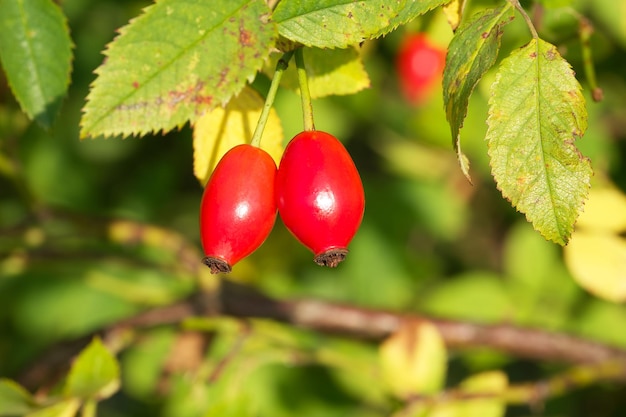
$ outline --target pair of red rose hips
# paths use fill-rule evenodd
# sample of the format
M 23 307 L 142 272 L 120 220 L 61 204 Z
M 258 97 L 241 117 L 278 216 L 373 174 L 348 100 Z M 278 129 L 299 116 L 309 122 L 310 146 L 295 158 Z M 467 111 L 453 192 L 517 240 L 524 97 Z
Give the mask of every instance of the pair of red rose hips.
M 334 267 L 346 257 L 348 245 L 360 225 L 364 211 L 364 191 L 358 172 L 349 154 L 340 142 L 330 134 L 319 131 L 305 131 L 295 136 L 287 146 L 277 169 L 273 159 L 262 149 L 249 145 L 238 145 L 226 153 L 217 165 L 206 186 L 201 203 L 200 216 L 201 239 L 205 255 L 204 262 L 213 273 L 230 272 L 233 265 L 256 250 L 265 240 L 271 231 L 278 211 L 285 225 L 295 237 L 315 253 L 315 263 Z

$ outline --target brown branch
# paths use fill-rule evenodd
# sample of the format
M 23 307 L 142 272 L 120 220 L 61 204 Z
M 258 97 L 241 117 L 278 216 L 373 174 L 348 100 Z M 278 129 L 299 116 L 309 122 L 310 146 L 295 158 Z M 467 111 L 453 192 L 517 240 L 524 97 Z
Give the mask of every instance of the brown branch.
M 416 315 L 411 315 L 368 309 L 316 300 L 302 300 L 279 301 L 264 296 L 246 287 L 225 281 L 222 287 L 221 301 L 223 314 L 239 317 L 254 317 L 271 319 L 318 331 L 343 334 L 347 336 L 379 340 L 397 330 L 404 320 L 427 320 L 435 324 L 449 348 L 485 347 L 509 354 L 513 356 L 540 360 L 581 364 L 603 362 L 607 360 L 626 360 L 626 351 L 618 348 L 561 333 L 555 333 L 508 324 L 486 325 L 462 321 L 444 320 Z
M 114 340 L 117 335 L 125 335 L 124 329 L 138 329 L 164 325 L 176 325 L 193 316 L 214 316 L 219 314 L 242 318 L 260 318 L 273 320 L 320 332 L 336 334 L 356 338 L 379 341 L 396 331 L 404 321 L 428 320 L 438 328 L 447 346 L 451 349 L 482 347 L 493 349 L 516 357 L 581 365 L 611 362 L 621 363 L 619 375 L 611 375 L 613 380 L 623 377 L 626 361 L 626 350 L 591 341 L 571 335 L 521 327 L 509 324 L 486 325 L 461 321 L 445 320 L 411 314 L 404 314 L 358 307 L 311 299 L 289 300 L 282 301 L 270 298 L 249 287 L 224 280 L 219 293 L 197 293 L 177 303 L 149 310 L 115 324 L 99 332 L 103 340 Z M 58 369 L 69 366 L 70 359 L 92 338 L 87 337 L 72 343 L 55 346 L 17 380 L 27 387 L 34 388 L 55 375 L 63 374 Z

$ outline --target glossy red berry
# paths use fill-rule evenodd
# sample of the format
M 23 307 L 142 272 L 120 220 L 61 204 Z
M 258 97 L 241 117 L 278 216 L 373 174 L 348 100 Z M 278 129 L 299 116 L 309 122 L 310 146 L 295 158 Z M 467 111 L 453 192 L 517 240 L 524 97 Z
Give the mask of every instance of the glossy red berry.
M 260 148 L 245 144 L 234 147 L 225 154 L 217 165 L 207 184 L 202 198 L 200 212 L 200 226 L 201 240 L 205 255 L 204 263 L 211 268 L 211 273 L 230 272 L 233 265 L 256 250 L 264 241 L 270 233 L 276 218 L 276 201 L 274 188 L 276 173 L 276 164 L 270 155 Z
M 342 144 L 332 135 L 319 131 L 305 131 L 295 136 L 287 146 L 280 162 L 276 179 L 276 189 L 278 210 L 283 222 L 296 238 L 314 252 L 316 264 L 334 267 L 346 257 L 348 245 L 359 228 L 364 212 L 365 203 L 363 186 L 358 172 L 352 159 Z
M 401 89 L 407 99 L 413 103 L 419 103 L 425 100 L 429 95 L 436 84 L 441 80 L 445 63 L 446 51 L 435 45 L 427 38 L 424 33 L 408 35 L 401 44 L 396 59 L 396 68 Z

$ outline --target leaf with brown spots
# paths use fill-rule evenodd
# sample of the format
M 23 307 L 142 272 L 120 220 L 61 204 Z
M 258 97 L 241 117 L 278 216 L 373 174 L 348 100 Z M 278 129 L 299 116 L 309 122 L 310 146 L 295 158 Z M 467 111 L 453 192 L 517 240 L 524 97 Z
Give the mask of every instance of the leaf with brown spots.
M 443 79 L 444 100 L 447 119 L 450 125 L 453 142 L 462 171 L 466 177 L 470 180 L 468 159 L 461 150 L 460 133 L 466 115 L 470 97 L 475 87 L 483 76 L 492 66 L 495 62 L 500 48 L 500 41 L 502 34 L 502 27 L 513 19 L 513 7 L 508 1 L 499 7 L 489 9 L 475 15 L 468 23 L 461 25 L 449 45 Z
M 146 8 L 143 14 L 120 30 L 120 35 L 107 47 L 105 61 L 96 71 L 98 76 L 92 85 L 81 122 L 81 137 L 104 135 L 140 135 L 150 132 L 167 131 L 195 120 L 206 111 L 222 105 L 241 90 L 262 66 L 277 38 L 276 25 L 269 20 L 270 11 L 264 0 L 213 0 L 206 2 L 187 0 L 162 0 Z
M 575 140 L 582 137 L 587 127 L 587 113 L 581 89 L 569 64 L 560 55 L 555 46 L 540 39 L 533 39 L 530 43 L 514 52 L 502 62 L 491 90 L 489 105 L 488 129 L 486 136 L 493 175 L 501 192 L 519 211 L 523 212 L 536 229 L 547 239 L 563 245 L 567 243 L 589 191 L 592 170 L 588 158 L 584 157 L 574 144 Z

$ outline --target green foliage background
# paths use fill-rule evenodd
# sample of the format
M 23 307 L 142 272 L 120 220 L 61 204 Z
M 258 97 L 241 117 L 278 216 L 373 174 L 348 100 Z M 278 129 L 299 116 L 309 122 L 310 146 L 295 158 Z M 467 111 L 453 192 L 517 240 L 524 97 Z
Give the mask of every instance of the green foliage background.
M 295 242 L 279 221 L 264 246 L 236 267 L 232 278 L 257 287 L 275 297 L 315 297 L 369 307 L 428 314 L 487 323 L 510 323 L 568 332 L 626 348 L 626 308 L 594 297 L 577 286 L 562 261 L 562 249 L 544 240 L 498 193 L 490 173 L 485 142 L 488 84 L 478 84 L 462 132 L 464 151 L 472 162 L 473 185 L 469 185 L 458 166 L 444 112 L 441 90 L 434 92 L 431 100 L 417 108 L 403 101 L 394 74 L 394 54 L 407 31 L 426 31 L 445 44 L 451 35 L 443 14 L 431 13 L 378 40 L 365 43 L 361 48 L 373 87 L 355 95 L 314 100 L 316 127 L 343 139 L 363 177 L 367 200 L 364 222 L 352 244 L 347 261 L 335 270 L 316 267 L 309 252 Z M 160 226 L 183 236 L 199 248 L 197 218 L 202 189 L 193 175 L 190 127 L 163 135 L 149 135 L 144 138 L 79 140 L 79 121 L 95 68 L 102 62 L 101 52 L 120 27 L 139 14 L 146 1 L 112 0 L 68 0 L 61 3 L 75 43 L 72 82 L 56 122 L 48 131 L 25 119 L 4 80 L 0 77 L 0 169 L 0 251 L 0 377 L 16 378 L 49 344 L 83 335 L 152 306 L 166 305 L 191 291 L 193 278 L 177 269 L 176 253 L 157 241 L 154 247 L 120 246 L 103 239 L 99 220 L 121 218 Z M 99 407 L 99 416 L 145 416 L 248 415 L 248 404 L 258 403 L 267 415 L 377 415 L 386 395 L 383 389 L 366 386 L 359 374 L 375 360 L 375 345 L 336 339 L 266 324 L 246 353 L 266 363 L 248 382 L 250 390 L 229 391 L 229 382 L 237 378 L 235 370 L 224 373 L 221 384 L 205 385 L 186 373 L 171 375 L 168 395 L 156 395 L 163 362 L 175 339 L 177 328 L 160 328 L 149 332 L 121 356 L 122 389 Z M 620 189 L 626 189 L 626 126 L 626 37 L 611 13 L 612 2 L 577 1 L 597 21 L 592 46 L 598 79 L 605 92 L 604 102 L 593 104 L 584 79 L 580 48 L 567 16 L 545 20 L 542 34 L 559 48 L 576 72 L 588 101 L 589 129 L 577 145 L 591 160 L 597 177 L 611 179 Z M 479 370 L 504 369 L 512 380 L 541 379 L 554 370 L 551 366 L 481 351 L 452 356 L 448 379 L 450 385 Z M 624 411 L 623 386 L 594 387 L 546 404 L 544 415 L 617 416 Z M 298 95 L 281 89 L 276 104 L 287 140 L 303 128 Z M 188 326 L 218 332 L 206 354 L 208 367 L 229 350 L 236 336 L 233 323 L 200 323 Z M 505 53 L 521 46 L 528 38 L 527 28 L 519 18 L 508 26 L 502 41 Z M 354 362 L 336 367 L 321 359 L 324 348 Z M 286 359 L 296 350 L 309 359 L 295 365 Z M 270 82 L 261 74 L 253 84 L 263 92 Z M 529 415 L 527 407 L 508 409 L 509 416 Z M 220 398 L 210 406 L 191 398 Z M 492 5 L 486 0 L 472 4 Z

